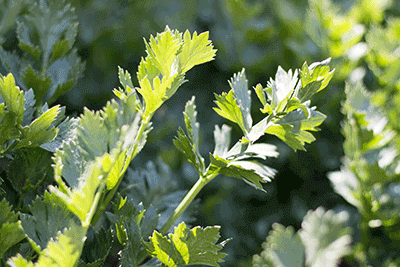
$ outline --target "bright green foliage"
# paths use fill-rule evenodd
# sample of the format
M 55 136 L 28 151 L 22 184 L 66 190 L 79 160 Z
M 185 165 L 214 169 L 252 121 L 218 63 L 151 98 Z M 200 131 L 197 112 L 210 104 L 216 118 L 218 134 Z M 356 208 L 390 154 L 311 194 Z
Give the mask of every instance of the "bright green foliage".
M 26 266 L 41 266 L 45 267 L 49 266 L 60 266 L 73 267 L 77 265 L 84 242 L 86 232 L 83 227 L 76 224 L 72 222 L 70 227 L 64 230 L 62 234 L 60 231 L 55 240 L 51 240 L 48 244 L 45 250 L 43 250 L 39 257 L 38 261 L 33 265 L 34 263 L 26 261 L 19 253 L 16 257 L 11 258 L 7 263 L 13 266 L 17 266 L 21 267 Z
M 174 233 L 168 234 L 168 239 L 156 231 L 155 230 L 150 238 L 150 242 L 146 244 L 147 250 L 167 266 L 172 267 L 183 265 L 189 265 L 200 264 L 219 267 L 219 262 L 223 262 L 222 259 L 227 254 L 218 252 L 223 248 L 226 241 L 219 244 L 214 243 L 220 238 L 219 231 L 220 227 L 217 226 L 204 228 L 196 227 L 189 230 L 183 221 L 178 227 L 175 227 Z
M 0 203 L 0 211 L 1 209 L 0 218 L 0 259 L 6 251 L 11 247 L 18 243 L 26 237 L 21 226 L 21 223 L 18 219 L 18 214 L 16 214 L 12 211 L 12 207 L 9 205 L 4 198 Z
M 0 58 L 1 62 L 8 72 L 12 72 L 19 86 L 25 91 L 32 88 L 35 94 L 37 100 L 36 107 L 40 109 L 45 102 L 53 103 L 56 99 L 74 86 L 83 71 L 84 67 L 77 55 L 76 50 L 72 48 L 76 37 L 78 24 L 73 8 L 64 1 L 40 1 L 32 5 L 28 12 L 21 17 L 17 24 L 17 35 L 19 48 L 25 53 L 22 59 L 17 54 L 8 52 L 0 47 Z M 21 7 L 26 1 L 12 1 L 18 3 L 11 7 L 14 13 L 18 13 Z
M 336 214 L 331 211 L 325 212 L 323 208 L 318 208 L 317 210 L 308 212 L 303 221 L 301 229 L 296 234 L 291 226 L 286 228 L 282 225 L 275 223 L 272 227 L 273 229 L 267 238 L 267 242 L 262 245 L 264 250 L 261 254 L 253 256 L 253 266 L 258 267 L 266 267 L 271 266 L 278 267 L 299 267 L 304 266 L 305 259 L 305 266 L 313 267 L 322 266 L 327 266 L 332 267 L 337 266 L 339 259 L 350 252 L 351 237 L 349 234 L 351 229 L 345 226 L 349 216 L 345 212 Z
M 1 135 L 0 140 L 1 145 L 0 152 L 0 156 L 6 154 L 15 149 L 26 147 L 35 147 L 53 141 L 60 130 L 54 126 L 60 122 L 64 114 L 60 114 L 60 106 L 55 106 L 49 110 L 45 104 L 39 117 L 30 123 L 33 111 L 31 108 L 34 104 L 33 96 L 31 91 L 25 93 L 16 86 L 13 74 L 8 75 L 0 78 L 0 93 L 1 97 L 0 110 L 0 131 Z M 65 129 L 64 134 L 69 129 Z M 50 145 L 54 148 L 55 145 Z
M 220 96 L 216 95 L 216 103 L 220 109 L 214 108 L 214 109 L 219 115 L 228 119 L 238 124 L 242 130 L 246 134 L 251 129 L 252 125 L 252 120 L 250 112 L 251 103 L 250 90 L 248 90 L 248 86 L 247 81 L 245 74 L 244 69 L 239 73 L 234 75 L 230 82 L 229 82 L 232 89 L 228 94 L 224 93 Z
M 187 30 L 183 36 L 177 30 L 171 31 L 167 26 L 165 31 L 159 34 L 155 37 L 151 36 L 149 43 L 145 40 L 147 56 L 145 59 L 142 58 L 137 74 L 138 79 L 140 86 L 137 90 L 143 97 L 145 104 L 144 117 L 150 116 L 168 99 L 174 94 L 180 85 L 184 82 L 184 74 L 194 66 L 200 64 L 213 60 L 216 51 L 208 39 L 208 31 L 199 35 L 195 32 L 192 37 Z

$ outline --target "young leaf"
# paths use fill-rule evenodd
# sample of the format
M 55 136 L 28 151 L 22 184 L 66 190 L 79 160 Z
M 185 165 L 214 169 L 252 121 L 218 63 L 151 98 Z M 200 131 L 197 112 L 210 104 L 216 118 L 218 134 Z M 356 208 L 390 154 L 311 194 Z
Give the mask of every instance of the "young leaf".
M 196 227 L 189 230 L 183 222 L 177 227 L 175 227 L 174 233 L 168 234 L 168 238 L 163 236 L 155 230 L 150 238 L 150 242 L 144 244 L 151 255 L 158 258 L 164 264 L 169 267 L 184 265 L 191 265 L 200 264 L 219 267 L 219 262 L 223 262 L 222 258 L 227 254 L 219 252 L 223 247 L 225 243 L 224 242 L 217 245 L 214 243 L 220 238 L 219 231 L 220 227 L 218 226 L 202 228 Z
M 231 87 L 234 92 L 234 95 L 237 101 L 237 103 L 240 108 L 242 114 L 244 126 L 246 130 L 246 132 L 248 132 L 252 126 L 252 120 L 250 112 L 251 102 L 251 92 L 248 88 L 247 79 L 245 75 L 245 71 L 243 68 L 242 71 L 234 75 L 230 82 L 229 82 Z
M 271 106 L 274 110 L 280 106 L 283 108 L 285 99 L 288 99 L 289 95 L 294 89 L 298 79 L 297 77 L 298 73 L 296 69 L 293 74 L 291 69 L 287 73 L 279 66 L 274 80 L 271 78 L 267 86 L 266 90 L 268 97 L 271 101 Z M 278 112 L 282 111 L 278 109 Z
M 318 208 L 317 210 L 308 212 L 303 221 L 301 230 L 299 230 L 299 234 L 304 245 L 305 246 L 306 260 L 307 265 L 312 266 L 323 266 L 332 267 L 336 266 L 340 258 L 350 252 L 350 246 L 351 242 L 350 229 L 345 226 L 348 219 L 348 214 L 344 212 L 336 214 L 331 211 L 326 211 L 322 208 Z
M 193 164 L 199 174 L 203 174 L 205 170 L 204 159 L 200 154 L 198 149 L 199 137 L 199 124 L 196 120 L 197 112 L 195 109 L 196 107 L 194 103 L 194 95 L 191 100 L 187 102 L 184 113 L 187 132 L 189 137 L 188 138 L 180 127 L 178 131 L 178 136 L 174 140 L 174 145 L 184 153 L 186 154 L 187 160 Z
M 217 104 L 218 108 L 213 108 L 220 116 L 225 118 L 239 125 L 244 134 L 245 132 L 246 134 L 246 129 L 244 123 L 242 113 L 239 106 L 238 106 L 236 97 L 234 95 L 234 91 L 230 90 L 228 94 L 224 92 L 220 95 L 215 94 L 216 99 L 215 103 Z
M 7 111 L 15 116 L 16 122 L 19 126 L 22 124 L 24 112 L 24 92 L 17 87 L 13 76 L 10 72 L 7 76 L 0 76 L 0 94 L 4 102 L 7 107 Z
M 301 79 L 301 87 L 296 88 L 296 92 L 295 92 L 294 96 L 298 98 L 302 103 L 310 99 L 313 95 L 322 90 L 326 87 L 333 76 L 335 69 L 331 71 L 329 65 L 331 59 L 329 58 L 320 62 L 315 62 L 309 66 L 305 62 L 300 73 Z
M 217 49 L 213 49 L 213 46 L 210 40 L 208 40 L 209 34 L 208 32 L 204 32 L 199 35 L 198 36 L 196 30 L 193 34 L 192 39 L 190 33 L 187 29 L 183 36 L 183 45 L 179 54 L 178 55 L 180 60 L 181 70 L 182 73 L 186 72 L 192 68 L 193 66 L 197 65 L 213 60 Z
M 172 75 L 171 68 L 178 52 L 182 45 L 182 42 L 177 38 L 175 36 L 167 26 L 165 31 L 157 34 L 155 39 L 151 34 L 150 38 L 149 43 L 144 39 L 149 60 L 154 64 L 164 77 L 168 77 Z
M 289 227 L 285 228 L 282 224 L 274 223 L 272 226 L 272 230 L 267 238 L 266 242 L 262 244 L 263 250 L 260 256 L 256 254 L 253 258 L 253 267 L 264 267 L 268 266 L 275 267 L 302 267 L 304 263 L 304 247 L 298 234 L 295 234 L 293 227 Z

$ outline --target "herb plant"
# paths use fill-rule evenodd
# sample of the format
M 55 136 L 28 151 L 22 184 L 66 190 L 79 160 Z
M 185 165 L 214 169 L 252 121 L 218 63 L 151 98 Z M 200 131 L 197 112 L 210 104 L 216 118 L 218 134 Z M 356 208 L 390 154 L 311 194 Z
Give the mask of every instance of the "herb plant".
M 329 66 L 330 59 L 308 65 L 304 63 L 300 70 L 286 71 L 279 67 L 276 74 L 265 87 L 258 83 L 253 89 L 260 103 L 260 111 L 265 117 L 255 124 L 250 112 L 252 103 L 244 68 L 230 79 L 230 92 L 215 96 L 215 112 L 238 126 L 243 136 L 231 146 L 231 126 L 214 126 L 215 148 L 207 161 L 199 152 L 199 126 L 194 96 L 186 105 L 183 113 L 186 129 L 179 129 L 173 143 L 194 167 L 199 176 L 197 181 L 173 210 L 170 205 L 160 205 L 172 194 L 179 196 L 181 192 L 159 188 L 161 195 L 154 192 L 164 178 L 154 172 L 154 165 L 150 164 L 148 169 L 138 173 L 129 165 L 145 145 L 148 134 L 152 129 L 151 119 L 159 107 L 176 93 L 185 80 L 185 73 L 195 66 L 213 60 L 216 53 L 206 31 L 200 34 L 167 29 L 145 41 L 147 56 L 141 60 L 137 71 L 138 87 L 134 86 L 129 73 L 120 67 L 118 71 L 121 87 L 113 91 L 117 99 L 109 101 L 102 110 L 95 112 L 87 109 L 77 118 L 65 118 L 64 109 L 59 106 L 47 107 L 59 96 L 74 85 L 84 67 L 72 47 L 76 34 L 74 11 L 70 6 L 58 1 L 39 1 L 23 15 L 17 27 L 17 35 L 22 56 L 1 50 L 2 65 L 9 73 L 0 78 L 0 158 L 6 165 L 6 174 L 1 176 L 0 252 L 2 265 L 19 266 L 101 266 L 114 246 L 114 236 L 120 248 L 118 264 L 122 266 L 176 266 L 201 264 L 209 266 L 219 266 L 226 254 L 221 251 L 227 240 L 217 244 L 220 226 L 190 227 L 184 221 L 191 216 L 185 212 L 201 189 L 220 174 L 240 179 L 256 189 L 264 191 L 262 184 L 272 180 L 276 171 L 260 161 L 279 156 L 275 145 L 257 142 L 265 133 L 275 135 L 294 150 L 305 150 L 305 144 L 316 140 L 312 134 L 326 117 L 310 104 L 312 97 L 327 86 L 334 73 Z M 331 217 L 318 210 L 306 220 L 317 225 L 319 220 L 330 221 Z M 306 247 L 307 263 L 319 258 L 311 256 L 327 247 Z M 305 225 L 300 237 L 307 238 L 310 234 L 309 226 Z M 8 8 L 17 13 L 22 9 L 7 1 Z M 132 190 L 141 186 L 146 190 L 132 196 Z M 276 227 L 276 231 L 285 232 L 291 238 L 293 232 Z M 166 174 L 168 168 L 160 163 Z M 315 238 L 325 239 L 323 234 Z M 21 1 L 21 5 L 30 3 Z

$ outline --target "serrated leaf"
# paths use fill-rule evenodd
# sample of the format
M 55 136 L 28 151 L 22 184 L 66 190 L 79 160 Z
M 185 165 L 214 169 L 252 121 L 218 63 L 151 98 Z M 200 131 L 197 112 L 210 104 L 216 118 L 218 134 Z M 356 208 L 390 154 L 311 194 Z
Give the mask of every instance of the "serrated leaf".
M 59 233 L 56 239 L 49 242 L 45 250 L 41 254 L 35 266 L 42 267 L 59 266 L 72 267 L 76 266 L 79 260 L 86 237 L 85 238 L 86 233 L 85 229 L 81 226 L 71 223 L 71 226 L 63 231 L 63 234 Z
M 266 97 L 265 93 L 261 84 L 257 84 L 256 87 L 253 87 L 254 91 L 255 91 L 258 98 L 264 107 L 267 104 Z
M 318 126 L 325 120 L 326 116 L 319 112 L 312 109 L 308 109 L 308 117 L 306 117 L 302 109 L 297 109 L 288 113 L 267 128 L 266 133 L 272 134 L 277 136 L 293 149 L 296 151 L 298 149 L 305 151 L 304 144 L 313 142 L 315 139 L 312 134 L 306 131 L 316 131 Z
M 50 88 L 47 92 L 45 96 L 43 101 L 46 101 L 51 104 L 61 96 L 71 89 L 74 85 L 75 86 L 78 80 L 82 75 L 85 68 L 85 64 L 81 62 L 80 58 L 78 57 L 76 49 L 73 49 L 68 55 L 53 62 L 48 68 L 46 73 L 52 80 L 52 84 Z
M 61 108 L 57 105 L 43 113 L 41 116 L 34 120 L 30 125 L 23 128 L 22 130 L 21 141 L 14 147 L 17 149 L 23 147 L 29 147 L 38 146 L 44 143 L 52 142 L 56 136 L 59 130 L 60 129 L 51 126 L 51 125 L 57 116 Z
M 195 149 L 193 144 L 186 135 L 182 129 L 183 128 L 179 128 L 178 132 L 178 136 L 173 140 L 174 145 L 185 154 L 187 160 L 193 164 L 199 174 L 202 174 L 204 171 L 204 160 L 198 153 Z
M 0 257 L 4 256 L 3 255 L 9 248 L 18 243 L 26 237 L 21 226 L 21 224 L 18 220 L 18 215 L 12 211 L 12 208 L 4 198 L 0 203 L 0 210 L 2 211 L 0 214 Z
M 29 148 L 31 149 L 16 150 L 14 158 L 10 163 L 7 172 L 7 177 L 16 192 L 24 196 L 22 204 L 27 205 L 34 198 L 35 194 L 42 194 L 46 186 L 54 181 L 53 176 L 53 170 L 51 166 L 52 162 L 51 158 L 51 154 L 39 148 Z
M 318 208 L 317 210 L 308 212 L 303 221 L 301 230 L 299 230 L 299 234 L 304 245 L 305 246 L 306 260 L 307 265 L 312 267 L 323 266 L 332 267 L 336 266 L 340 258 L 350 252 L 351 237 L 350 234 L 350 228 L 346 227 L 346 223 L 348 219 L 348 214 L 345 212 L 341 212 L 340 214 L 336 214 L 331 211 L 326 211 L 322 208 Z
M 182 42 L 167 28 L 164 32 L 158 33 L 155 39 L 152 34 L 150 37 L 149 43 L 144 39 L 146 47 L 146 51 L 149 58 L 161 73 L 164 77 L 168 77 L 173 74 L 171 72 L 171 67 L 175 59 L 178 52 L 182 45 Z
M 304 263 L 304 247 L 299 236 L 294 233 L 293 227 L 289 227 L 285 228 L 284 226 L 277 223 L 272 224 L 272 230 L 267 238 L 267 242 L 262 245 L 264 249 L 260 256 L 255 255 L 253 259 L 253 266 L 256 267 L 272 266 L 275 267 L 302 267 Z
M 197 65 L 213 60 L 216 52 L 210 40 L 208 40 L 209 34 L 208 32 L 204 32 L 199 35 L 198 36 L 196 30 L 193 34 L 193 37 L 191 37 L 190 32 L 186 30 L 183 36 L 183 44 L 180 51 L 179 56 L 181 68 L 181 72 L 186 72 L 192 68 L 193 66 Z
M 270 182 L 276 172 L 275 170 L 271 168 L 254 161 L 238 161 L 226 160 L 216 155 L 210 154 L 211 166 L 208 172 L 217 172 L 229 176 L 241 179 L 253 187 L 260 190 L 265 192 L 261 184 L 262 183 Z
M 40 105 L 42 104 L 43 97 L 50 88 L 53 81 L 52 80 L 48 75 L 39 74 L 38 71 L 34 70 L 32 66 L 28 64 L 28 67 L 21 72 L 21 79 L 27 88 L 32 89 L 34 90 L 35 96 L 36 99 L 39 100 L 37 104 Z
M 89 227 L 87 235 L 87 240 L 86 240 L 82 251 L 82 255 L 80 261 L 80 266 L 87 267 L 98 267 L 102 265 L 106 259 L 111 250 L 113 243 L 113 235 L 111 229 L 105 230 L 102 226 L 99 231 Z
M 146 251 L 141 242 L 148 239 L 152 232 L 157 226 L 159 216 L 154 208 L 151 206 L 146 210 L 141 203 L 137 205 L 134 204 L 131 199 L 126 200 L 122 204 L 121 200 L 113 203 L 113 209 L 114 213 L 106 213 L 111 222 L 115 225 L 119 242 L 124 245 L 124 249 L 121 252 L 121 258 L 120 262 L 121 266 L 138 266 L 140 257 L 146 254 Z
M 267 89 L 266 92 L 271 102 L 271 106 L 273 110 L 278 108 L 278 112 L 282 111 L 277 107 L 282 105 L 282 109 L 285 104 L 283 101 L 288 98 L 295 88 L 298 79 L 297 77 L 298 73 L 296 69 L 293 74 L 292 69 L 287 72 L 285 71 L 279 66 L 274 80 L 271 78 L 267 85 Z
M 96 192 L 98 192 L 99 188 L 104 181 L 104 176 L 109 170 L 115 160 L 115 155 L 111 156 L 108 153 L 87 164 L 84 172 L 80 178 L 77 186 L 71 189 L 64 186 L 60 181 L 59 183 L 59 187 L 50 186 L 50 191 L 72 212 L 77 216 L 84 225 L 89 225 L 91 218 L 88 213 L 92 208 L 92 206 L 98 204 L 94 202 Z M 61 180 L 60 171 L 55 171 L 55 180 L 59 181 Z M 56 168 L 60 163 L 56 161 Z
M 298 98 L 302 103 L 310 99 L 313 95 L 322 90 L 326 87 L 333 76 L 335 69 L 331 71 L 329 66 L 330 58 L 320 62 L 315 62 L 309 66 L 305 62 L 300 73 L 301 79 L 301 87 L 297 88 L 294 96 L 298 97 Z
M 0 79 L 0 93 L 7 107 L 7 111 L 13 114 L 16 118 L 16 122 L 18 125 L 22 125 L 24 110 L 24 92 L 17 87 L 13 76 L 10 72 L 7 76 L 2 76 Z
M 29 55 L 38 62 L 40 60 L 41 52 L 40 47 L 32 43 L 29 34 L 29 30 L 30 30 L 25 23 L 21 21 L 17 21 L 17 31 L 16 29 L 17 37 L 19 42 L 18 44 L 19 48 Z
M 29 207 L 32 214 L 21 214 L 21 224 L 27 236 L 30 243 L 37 253 L 40 253 L 46 247 L 48 242 L 53 238 L 55 238 L 58 232 L 69 226 L 71 220 L 76 220 L 73 214 L 61 206 L 60 207 L 52 195 L 47 192 L 45 192 L 43 199 L 36 198 Z
M 234 95 L 234 91 L 230 90 L 228 94 L 224 92 L 220 95 L 215 94 L 216 99 L 215 103 L 217 104 L 218 108 L 213 108 L 220 116 L 225 118 L 239 125 L 239 126 L 243 132 L 244 133 L 246 133 L 246 129 L 244 123 L 242 113 L 239 106 L 238 107 L 237 101 Z
M 222 158 L 226 158 L 225 156 L 227 153 L 230 145 L 231 135 L 231 127 L 228 127 L 230 126 L 224 124 L 220 129 L 218 125 L 215 125 L 214 135 L 215 145 L 214 153 L 212 154 Z
M 231 87 L 234 92 L 234 95 L 237 101 L 237 105 L 238 105 L 240 109 L 242 114 L 244 127 L 246 130 L 246 132 L 248 132 L 252 126 L 252 120 L 250 112 L 251 104 L 251 92 L 252 91 L 248 90 L 247 79 L 245 75 L 245 71 L 243 68 L 242 71 L 236 74 L 234 74 L 233 78 L 229 82 Z
M 227 254 L 218 252 L 224 247 L 220 244 L 216 245 L 215 243 L 220 237 L 219 232 L 220 226 L 207 227 L 203 229 L 199 227 L 194 228 L 189 230 L 183 222 L 177 227 L 175 227 L 174 233 L 169 233 L 168 238 L 164 237 L 156 231 L 154 231 L 149 243 L 146 243 L 148 251 L 155 257 L 156 257 L 166 265 L 170 267 L 184 265 L 189 265 L 200 264 L 219 267 L 219 262 L 223 262 L 222 259 Z
M 123 71 L 125 70 L 118 66 L 118 74 L 119 80 L 124 89 L 128 96 L 131 92 L 134 94 L 136 99 L 136 94 L 135 89 L 132 82 L 130 73 L 127 71 Z
M 23 119 L 22 126 L 28 126 L 32 121 L 34 117 L 34 114 L 36 110 L 35 107 L 35 103 L 34 94 L 32 89 L 26 91 L 24 96 L 25 100 L 25 107 L 24 105 L 25 110 Z

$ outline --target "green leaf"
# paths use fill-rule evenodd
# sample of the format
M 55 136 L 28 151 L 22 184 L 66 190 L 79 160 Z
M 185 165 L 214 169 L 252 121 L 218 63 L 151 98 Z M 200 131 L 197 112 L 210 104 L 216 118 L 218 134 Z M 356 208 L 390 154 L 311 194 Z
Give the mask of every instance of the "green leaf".
M 310 99 L 313 95 L 322 90 L 326 87 L 333 76 L 335 69 L 331 71 L 329 65 L 331 58 L 329 58 L 320 62 L 315 62 L 309 66 L 305 62 L 300 73 L 301 79 L 301 87 L 297 88 L 294 96 L 298 98 L 302 103 Z
M 29 207 L 29 209 L 32 214 L 21 214 L 21 224 L 28 239 L 33 248 L 39 253 L 47 246 L 47 244 L 51 239 L 56 237 L 58 232 L 69 226 L 71 220 L 77 221 L 74 215 L 57 203 L 56 198 L 47 192 L 45 192 L 43 199 L 36 198 Z
M 282 225 L 275 222 L 272 226 L 272 230 L 268 236 L 266 242 L 262 244 L 263 250 L 260 256 L 256 254 L 253 258 L 253 267 L 264 267 L 268 266 L 275 267 L 300 267 L 304 266 L 304 247 L 298 234 L 295 234 L 293 227 L 290 226 L 286 228 Z
M 34 120 L 29 126 L 23 127 L 22 131 L 21 140 L 14 148 L 17 149 L 23 147 L 29 147 L 38 146 L 44 143 L 47 143 L 53 141 L 57 135 L 59 129 L 51 126 L 60 111 L 59 105 L 57 105 L 40 115 L 40 117 Z
M 32 66 L 33 65 L 27 65 L 29 66 L 25 69 L 21 71 L 21 79 L 26 87 L 33 90 L 35 94 L 35 98 L 39 100 L 37 104 L 38 104 L 38 106 L 42 104 L 42 100 L 47 91 L 49 90 L 52 84 L 52 79 L 47 75 L 39 74 L 38 71 L 34 70 Z
M 182 45 L 182 43 L 171 31 L 167 26 L 165 31 L 161 33 L 158 33 L 155 39 L 152 34 L 150 37 L 149 43 L 144 39 L 146 47 L 146 51 L 149 59 L 153 64 L 161 73 L 165 77 L 173 76 L 171 67 L 176 59 L 177 54 Z
M 297 76 L 298 73 L 296 69 L 293 74 L 291 69 L 288 72 L 284 71 L 279 65 L 274 81 L 271 77 L 265 90 L 271 103 L 270 104 L 272 109 L 278 111 L 276 112 L 281 112 L 286 104 L 286 102 L 289 98 L 290 95 L 294 90 L 298 80 Z
M 252 120 L 250 112 L 251 104 L 251 92 L 248 88 L 248 83 L 247 79 L 245 75 L 245 69 L 242 69 L 242 71 L 234 75 L 229 82 L 231 87 L 234 92 L 234 95 L 237 101 L 237 103 L 241 111 L 243 119 L 244 126 L 247 132 L 251 129 L 252 125 Z
M 149 243 L 146 243 L 146 247 L 153 257 L 157 257 L 164 264 L 169 267 L 184 265 L 191 265 L 200 264 L 219 267 L 219 262 L 223 262 L 222 258 L 227 254 L 218 252 L 223 248 L 224 242 L 216 245 L 215 243 L 220 237 L 219 232 L 220 226 L 207 227 L 203 229 L 200 227 L 196 227 L 189 230 L 183 222 L 177 227 L 175 227 L 174 233 L 168 234 L 168 238 L 163 236 L 156 231 L 154 231 Z
M 80 265 L 84 267 L 98 267 L 102 265 L 106 259 L 110 252 L 113 245 L 113 238 L 112 229 L 105 230 L 102 226 L 100 230 L 96 230 L 92 227 L 90 227 L 87 234 L 87 240 L 86 240 L 82 251 L 82 255 L 80 261 Z
M 213 49 L 213 46 L 210 40 L 208 40 L 209 32 L 204 32 L 199 35 L 198 36 L 196 30 L 193 34 L 193 37 L 191 37 L 190 33 L 187 29 L 183 36 L 183 44 L 179 54 L 178 55 L 180 60 L 181 70 L 182 73 L 186 72 L 192 68 L 193 66 L 197 65 L 213 60 L 217 49 Z
M 238 124 L 244 133 L 246 133 L 246 129 L 244 123 L 242 113 L 239 106 L 238 106 L 236 98 L 234 95 L 234 91 L 230 90 L 228 94 L 224 92 L 220 95 L 215 94 L 216 99 L 215 103 L 217 104 L 218 108 L 213 108 L 220 116 L 225 118 L 233 122 Z
M 111 155 L 107 153 L 96 159 L 96 161 L 92 161 L 86 164 L 85 170 L 79 180 L 79 184 L 71 189 L 69 188 L 62 182 L 61 177 L 60 163 L 61 159 L 56 159 L 56 164 L 55 179 L 58 183 L 59 187 L 50 186 L 50 191 L 72 212 L 79 218 L 83 225 L 89 225 L 92 214 L 90 213 L 93 205 L 97 205 L 95 198 L 96 193 L 101 192 L 101 187 L 104 182 L 105 184 L 105 175 L 110 169 L 114 162 L 117 155 Z
M 51 153 L 44 151 L 40 148 L 32 148 L 28 149 L 23 149 L 15 151 L 14 159 L 9 163 L 7 171 L 7 176 L 8 180 L 12 185 L 15 191 L 24 196 L 22 202 L 24 206 L 31 202 L 35 197 L 35 195 L 42 194 L 47 185 L 51 184 L 54 180 L 53 175 L 54 171 L 51 165 L 53 163 L 51 159 Z
M 241 179 L 253 187 L 260 190 L 265 192 L 261 184 L 262 183 L 270 182 L 276 172 L 275 170 L 271 168 L 254 161 L 240 161 L 226 160 L 216 155 L 210 154 L 211 165 L 209 169 L 209 173 L 217 172 L 225 175 Z
M 189 162 L 191 162 L 195 167 L 198 173 L 201 174 L 205 172 L 204 158 L 200 155 L 199 150 L 199 124 L 196 119 L 197 113 L 195 103 L 194 104 L 195 97 L 193 96 L 186 104 L 184 113 L 186 128 L 188 134 L 188 138 L 180 127 L 178 133 L 178 137 L 174 138 L 174 143 L 177 148 L 184 152 Z
M 225 158 L 229 148 L 231 139 L 231 130 L 232 128 L 227 125 L 224 124 L 220 129 L 218 125 L 215 125 L 214 135 L 215 143 L 215 147 L 213 155 L 215 155 L 221 157 L 221 158 Z
M 193 144 L 186 135 L 182 129 L 183 128 L 179 128 L 178 133 L 178 134 L 173 141 L 174 145 L 185 154 L 186 159 L 193 164 L 199 174 L 202 174 L 204 171 L 204 160 L 198 153 L 195 149 Z
M 22 124 L 24 112 L 24 92 L 16 86 L 14 78 L 11 73 L 6 76 L 0 77 L 0 94 L 2 97 L 7 108 L 7 112 L 12 114 L 15 116 L 17 125 L 21 125 Z
M 296 151 L 298 149 L 305 151 L 304 144 L 313 142 L 315 139 L 312 134 L 307 131 L 314 131 L 318 130 L 317 126 L 318 126 L 325 120 L 326 116 L 319 112 L 314 110 L 316 108 L 308 109 L 308 117 L 306 117 L 302 109 L 297 109 L 288 113 L 267 128 L 266 133 L 272 134 L 277 136 L 293 149 Z
M 159 216 L 154 208 L 151 206 L 146 210 L 144 209 L 142 203 L 136 206 L 130 199 L 123 203 L 120 198 L 120 202 L 113 202 L 113 209 L 114 213 L 107 212 L 106 215 L 115 226 L 117 235 L 119 242 L 125 247 L 121 252 L 121 258 L 120 262 L 121 266 L 138 266 L 140 257 L 148 254 L 142 244 L 143 241 L 148 239 L 152 232 L 157 226 Z
M 307 266 L 322 266 L 333 267 L 337 265 L 341 257 L 349 253 L 350 253 L 351 237 L 350 233 L 351 229 L 345 225 L 348 219 L 348 214 L 344 212 L 337 214 L 331 211 L 326 211 L 322 208 L 318 208 L 317 210 L 308 212 L 302 223 L 302 229 L 298 231 L 305 248 Z
M 124 88 L 126 93 L 129 94 L 132 89 L 133 91 L 134 87 L 131 78 L 131 76 L 128 71 L 123 72 L 125 70 L 118 66 L 118 74 L 120 83 L 122 84 Z
M 2 257 L 5 252 L 10 248 L 21 241 L 21 240 L 25 238 L 25 235 L 21 226 L 21 224 L 18 220 L 18 214 L 15 214 L 12 210 L 12 208 L 4 198 L 0 203 L 0 210 L 2 211 L 0 214 L 0 257 Z
M 32 43 L 29 34 L 29 28 L 25 23 L 21 21 L 17 21 L 17 29 L 16 31 L 19 43 L 18 44 L 21 50 L 22 50 L 29 55 L 38 62 L 40 60 L 41 52 L 40 47 Z

